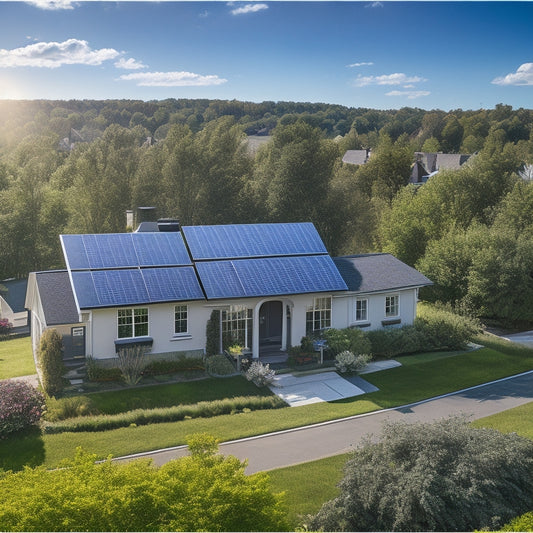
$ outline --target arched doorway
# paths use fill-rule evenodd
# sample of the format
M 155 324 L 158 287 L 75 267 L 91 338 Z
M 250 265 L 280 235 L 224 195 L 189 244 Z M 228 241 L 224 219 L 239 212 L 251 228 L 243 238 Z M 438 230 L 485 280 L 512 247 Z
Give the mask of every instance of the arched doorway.
M 260 357 L 266 357 L 272 355 L 279 355 L 282 346 L 283 324 L 283 303 L 279 300 L 263 302 L 259 310 L 259 351 Z

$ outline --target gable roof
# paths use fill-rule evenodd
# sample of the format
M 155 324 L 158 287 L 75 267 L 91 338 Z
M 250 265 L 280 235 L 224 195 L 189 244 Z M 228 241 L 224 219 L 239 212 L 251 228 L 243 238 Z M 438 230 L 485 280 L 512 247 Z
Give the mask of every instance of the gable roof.
M 183 227 L 181 232 L 152 232 L 88 235 L 62 235 L 61 240 L 77 308 L 84 309 L 153 303 L 229 298 L 338 291 L 345 291 L 347 287 L 312 223 L 288 223 L 284 224 L 256 224 Z
M 46 323 L 48 326 L 64 324 L 74 324 L 79 323 L 79 316 L 74 297 L 68 273 L 65 269 L 60 271 L 53 271 L 37 272 L 35 276 L 40 296 Z
M 347 150 L 342 158 L 342 162 L 347 164 L 362 165 L 366 163 L 369 157 L 369 152 L 365 149 L 366 150 Z
M 350 292 L 367 293 L 420 287 L 434 284 L 427 277 L 390 254 L 363 254 L 358 255 L 339 257 L 333 259 Z
M 0 281 L 0 285 L 4 286 L 7 290 L 7 292 L 0 292 L 0 295 L 9 306 L 14 313 L 22 312 L 25 311 L 25 298 L 28 280 L 26 279 L 9 279 L 7 280 Z

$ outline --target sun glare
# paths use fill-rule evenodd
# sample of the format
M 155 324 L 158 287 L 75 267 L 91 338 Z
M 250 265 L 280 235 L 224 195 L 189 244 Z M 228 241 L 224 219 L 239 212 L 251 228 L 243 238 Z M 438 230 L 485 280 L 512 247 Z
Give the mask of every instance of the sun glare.
M 4 76 L 0 76 L 0 99 L 26 99 L 26 94 L 24 88 L 18 83 L 14 80 Z

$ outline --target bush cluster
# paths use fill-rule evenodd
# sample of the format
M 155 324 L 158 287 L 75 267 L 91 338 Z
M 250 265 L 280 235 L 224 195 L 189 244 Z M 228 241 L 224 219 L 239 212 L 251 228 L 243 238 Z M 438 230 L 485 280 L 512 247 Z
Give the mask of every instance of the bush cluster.
M 54 396 L 62 391 L 64 386 L 63 376 L 65 369 L 63 363 L 63 348 L 62 337 L 54 328 L 45 330 L 41 336 L 38 353 L 38 365 L 40 369 L 40 379 L 42 387 L 46 395 L 50 396 Z
M 326 352 L 329 358 L 334 358 L 342 352 L 349 351 L 355 354 L 367 354 L 371 352 L 371 346 L 369 341 L 364 332 L 357 328 L 336 329 L 332 328 L 324 332 L 322 336 L 327 341 L 327 348 Z
M 343 351 L 336 356 L 335 361 L 335 365 L 338 371 L 342 373 L 354 373 L 358 372 L 362 370 L 367 366 L 371 359 L 371 356 L 367 354 L 355 354 L 349 351 Z
M 9 380 L 0 381 L 0 438 L 4 438 L 11 434 L 24 430 L 38 423 L 43 413 L 45 401 L 43 395 L 35 388 L 23 381 Z
M 216 376 L 228 376 L 232 375 L 236 373 L 236 369 L 234 365 L 230 362 L 226 356 L 221 354 L 218 354 L 207 357 L 205 365 L 207 371 L 209 375 Z
M 146 425 L 156 423 L 180 421 L 189 418 L 205 418 L 228 414 L 233 414 L 249 410 L 275 409 L 287 406 L 278 396 L 271 396 L 262 396 L 226 398 L 218 400 L 202 402 L 189 405 L 180 405 L 166 408 L 144 409 L 138 409 L 114 415 L 102 415 L 91 417 L 85 417 L 52 423 L 45 423 L 44 428 L 45 433 L 80 432 L 88 431 L 93 432 L 109 430 L 136 425 Z
M 11 331 L 13 326 L 12 325 L 8 320 L 9 319 L 1 319 L 0 317 L 0 340 L 7 340 Z
M 178 358 L 170 360 L 161 360 L 153 361 L 147 364 L 143 371 L 143 375 L 158 375 L 193 370 L 204 370 L 205 366 L 202 357 L 187 357 L 181 354 Z
M 275 371 L 270 369 L 269 364 L 264 365 L 258 361 L 253 361 L 245 374 L 246 379 L 252 382 L 259 387 L 263 387 L 269 385 L 274 381 Z
M 60 399 L 48 398 L 46 402 L 46 411 L 44 417 L 47 421 L 52 422 L 78 417 L 98 414 L 97 409 L 93 406 L 90 398 L 86 396 L 75 396 L 73 397 L 65 397 Z

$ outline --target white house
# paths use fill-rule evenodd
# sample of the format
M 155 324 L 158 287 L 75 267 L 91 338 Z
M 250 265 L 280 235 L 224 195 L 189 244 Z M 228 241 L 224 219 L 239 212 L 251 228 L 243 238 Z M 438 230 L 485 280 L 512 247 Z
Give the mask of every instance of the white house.
M 180 227 L 176 222 L 165 220 L 145 227 L 152 231 L 117 234 L 85 235 L 61 235 L 67 269 L 62 271 L 30 273 L 26 304 L 32 315 L 32 338 L 34 350 L 44 329 L 54 326 L 63 335 L 66 359 L 90 355 L 102 361 L 112 359 L 120 347 L 142 343 L 155 358 L 168 358 L 178 354 L 204 353 L 206 342 L 206 325 L 214 310 L 218 310 L 221 349 L 223 340 L 232 339 L 246 347 L 255 359 L 274 350 L 283 352 L 307 334 L 326 328 L 362 327 L 370 329 L 411 324 L 415 317 L 418 288 L 432 283 L 425 276 L 388 254 L 371 254 L 331 259 L 315 227 L 311 223 L 261 224 Z

